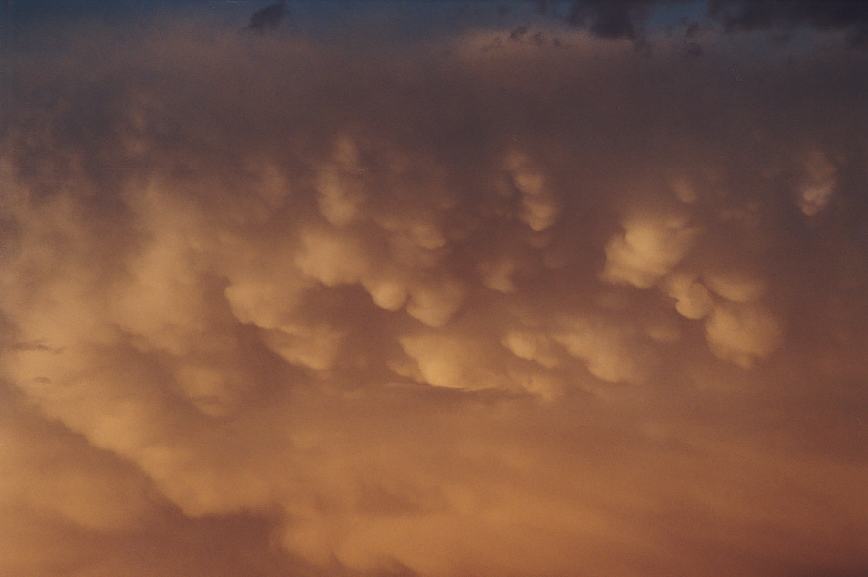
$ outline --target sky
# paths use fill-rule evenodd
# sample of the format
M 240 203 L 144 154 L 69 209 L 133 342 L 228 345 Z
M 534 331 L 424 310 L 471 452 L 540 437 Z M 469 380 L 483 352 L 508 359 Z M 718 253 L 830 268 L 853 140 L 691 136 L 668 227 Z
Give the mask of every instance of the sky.
M 0 577 L 864 577 L 868 572 L 868 12 L 860 2 L 655 1 L 471 2 L 57 2 L 4 2 L 0 59 Z

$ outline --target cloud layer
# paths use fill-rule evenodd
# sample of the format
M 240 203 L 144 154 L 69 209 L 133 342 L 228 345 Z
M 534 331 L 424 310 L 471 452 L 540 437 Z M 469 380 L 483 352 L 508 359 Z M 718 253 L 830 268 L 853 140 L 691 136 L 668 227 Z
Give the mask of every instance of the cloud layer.
M 0 465 L 0 575 L 60 576 L 283 575 L 559 576 L 740 575 L 751 577 L 861 574 L 868 569 L 868 433 L 865 422 L 868 333 L 868 201 L 868 166 L 865 56 L 834 45 L 814 55 L 783 47 L 747 59 L 744 47 L 722 43 L 695 60 L 664 44 L 650 57 L 625 44 L 569 32 L 558 47 L 509 42 L 509 30 L 478 30 L 390 49 L 354 37 L 335 45 L 295 36 L 236 34 L 208 24 L 158 21 L 124 37 L 95 26 L 60 39 L 64 53 L 25 48 L 3 57 L 14 78 L 0 151 Z

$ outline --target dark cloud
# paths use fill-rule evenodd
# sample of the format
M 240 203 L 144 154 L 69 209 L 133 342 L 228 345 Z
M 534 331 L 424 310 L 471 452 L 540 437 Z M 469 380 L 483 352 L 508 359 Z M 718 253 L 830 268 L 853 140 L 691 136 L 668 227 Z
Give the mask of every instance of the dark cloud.
M 514 29 L 510 32 L 509 37 L 512 40 L 520 40 L 528 33 L 529 29 L 527 26 L 519 26 Z
M 285 18 L 287 13 L 286 0 L 281 0 L 258 10 L 252 14 L 248 25 L 249 29 L 258 32 L 264 32 L 278 28 Z
M 712 0 L 709 6 L 709 13 L 711 17 L 721 23 L 726 31 L 785 30 L 801 27 L 811 28 L 822 31 L 841 31 L 846 33 L 851 44 L 863 46 L 868 42 L 868 3 L 856 0 Z
M 566 21 L 575 26 L 580 27 L 601 38 L 641 40 L 645 38 L 651 16 L 665 12 L 682 13 L 686 21 L 704 17 L 727 33 L 743 31 L 766 31 L 785 32 L 800 29 L 809 29 L 821 32 L 839 31 L 845 33 L 851 46 L 864 46 L 868 40 L 868 3 L 857 0 L 712 0 L 707 3 L 696 0 L 573 0 L 566 15 Z M 549 2 L 536 2 L 536 9 L 541 13 L 558 14 Z
M 635 39 L 641 34 L 647 8 L 654 3 L 646 0 L 618 0 L 610 3 L 604 0 L 579 0 L 573 3 L 568 18 L 569 23 L 575 26 L 585 27 L 595 36 L 612 39 L 622 38 Z

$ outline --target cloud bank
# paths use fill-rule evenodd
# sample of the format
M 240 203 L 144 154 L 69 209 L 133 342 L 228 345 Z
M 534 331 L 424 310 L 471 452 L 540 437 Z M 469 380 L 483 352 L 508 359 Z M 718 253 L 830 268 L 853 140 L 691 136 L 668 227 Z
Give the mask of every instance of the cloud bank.
M 843 37 L 851 48 L 865 48 L 868 44 L 868 6 L 863 2 L 848 0 L 710 0 L 706 2 L 693 0 L 577 0 L 565 1 L 533 0 L 537 13 L 558 17 L 570 25 L 586 30 L 596 37 L 606 39 L 629 39 L 644 44 L 663 21 L 671 29 L 681 29 L 688 40 L 695 38 L 711 27 L 729 35 L 750 32 L 772 32 L 781 39 L 808 31 L 836 34 Z
M 357 38 L 334 45 L 296 36 L 239 34 L 191 21 L 155 24 L 124 36 L 95 26 L 61 39 L 64 55 L 28 48 L 4 55 L 3 65 L 17 80 L 9 91 L 0 150 L 0 575 L 99 577 L 346 575 L 629 577 L 660 575 L 796 577 L 863 574 L 868 568 L 868 430 L 864 419 L 868 398 L 868 235 L 868 166 L 865 56 L 836 46 L 812 54 L 780 48 L 747 59 L 741 46 L 714 46 L 696 60 L 665 44 L 651 56 L 573 31 L 559 47 L 508 42 L 509 30 L 480 30 L 389 50 Z

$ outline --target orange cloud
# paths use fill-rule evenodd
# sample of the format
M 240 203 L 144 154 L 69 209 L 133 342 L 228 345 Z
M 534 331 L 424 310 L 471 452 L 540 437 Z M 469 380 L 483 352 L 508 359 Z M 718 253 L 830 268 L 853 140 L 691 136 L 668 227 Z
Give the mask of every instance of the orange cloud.
M 868 565 L 868 459 L 864 415 L 868 341 L 865 164 L 862 57 L 834 52 L 781 67 L 774 52 L 746 65 L 739 50 L 720 47 L 694 61 L 665 46 L 652 56 L 569 30 L 561 47 L 495 43 L 509 31 L 490 29 L 385 50 L 378 42 L 344 39 L 348 51 L 305 37 L 228 35 L 216 24 L 157 22 L 120 40 L 100 29 L 63 42 L 65 57 L 24 48 L 3 58 L 22 78 L 12 88 L 15 115 L 0 143 L 0 575 L 41 577 L 286 575 L 557 576 L 741 575 L 749 577 L 861 574 Z M 747 81 L 731 82 L 734 66 Z

